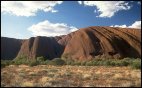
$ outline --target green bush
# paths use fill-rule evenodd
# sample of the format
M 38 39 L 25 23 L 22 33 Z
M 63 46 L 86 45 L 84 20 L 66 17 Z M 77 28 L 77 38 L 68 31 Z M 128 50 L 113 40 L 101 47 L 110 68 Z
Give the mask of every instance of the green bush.
M 106 58 L 99 59 L 99 58 L 91 60 L 92 61 L 86 61 L 78 62 L 71 59 L 66 59 L 64 60 L 60 58 L 56 58 L 52 60 L 49 60 L 43 57 L 37 57 L 37 59 L 35 60 L 28 59 L 26 56 L 21 56 L 17 58 L 16 58 L 13 60 L 1 60 L 1 67 L 4 67 L 12 64 L 17 65 L 25 64 L 30 66 L 43 65 L 74 65 L 89 66 L 131 66 L 131 68 L 136 69 L 141 69 L 141 60 L 140 58 L 134 59 L 136 58 L 125 58 L 120 60 L 116 59 L 104 59 Z
M 13 65 L 14 64 L 15 65 L 19 65 L 23 64 L 28 65 L 30 62 L 31 61 L 25 60 L 26 61 L 22 60 L 20 61 L 19 59 L 18 61 L 14 61 Z
M 65 65 L 65 61 L 60 58 L 54 58 L 53 60 L 48 63 L 51 65 Z
M 39 64 L 44 65 L 48 65 L 50 62 L 50 60 L 46 60 L 42 62 L 39 62 Z
M 75 61 L 74 61 L 71 59 L 68 59 L 64 60 L 67 66 L 68 65 L 75 65 Z
M 104 61 L 103 65 L 106 66 L 111 66 L 111 61 L 109 60 L 105 60 L 107 61 Z
M 14 62 L 12 63 L 16 65 L 27 64 L 25 65 L 29 64 L 30 61 L 28 60 L 27 56 L 22 55 L 18 57 L 13 60 Z
M 120 60 L 120 65 L 123 66 L 127 66 L 131 63 L 130 59 L 129 61 L 123 60 L 121 62 Z
M 86 66 L 92 66 L 93 65 L 92 61 L 88 61 L 90 62 L 86 62 Z
M 134 63 L 131 63 L 131 68 L 134 69 L 141 69 L 141 59 L 136 59 L 132 62 Z
M 98 66 L 99 65 L 98 61 L 99 62 L 98 60 L 92 60 L 94 61 L 89 61 L 91 62 L 85 64 L 88 66 L 89 65 Z
M 81 62 L 81 66 L 85 66 L 86 64 L 85 60 L 84 62 Z
M 60 57 L 64 60 L 67 59 L 72 59 L 71 56 L 71 54 L 64 54 Z
M 3 67 L 10 65 L 12 62 L 12 60 L 1 60 L 1 68 L 5 68 Z
M 140 68 L 140 61 L 134 61 L 137 59 L 132 59 L 134 58 L 130 59 L 132 58 L 126 58 L 121 60 L 113 59 L 96 59 L 89 61 L 87 61 L 85 65 L 87 66 L 128 66 L 133 65 L 133 68 L 135 65 L 136 68 Z M 85 64 L 82 64 L 80 65 L 84 65 Z M 137 64 L 134 63 L 139 63 Z M 139 58 L 139 60 L 140 60 L 140 59 Z M 83 61 L 83 63 L 84 63 L 84 62 Z M 137 65 L 139 66 L 136 66 Z
M 67 65 L 71 65 L 73 63 L 68 61 L 66 63 Z
M 81 62 L 75 62 L 75 66 L 76 65 L 80 66 L 81 64 Z
M 40 64 L 35 60 L 33 62 L 32 60 L 29 64 L 29 66 L 35 66 Z
M 43 62 L 47 59 L 46 58 L 45 59 L 42 55 L 41 57 L 37 57 L 37 61 L 42 62 Z

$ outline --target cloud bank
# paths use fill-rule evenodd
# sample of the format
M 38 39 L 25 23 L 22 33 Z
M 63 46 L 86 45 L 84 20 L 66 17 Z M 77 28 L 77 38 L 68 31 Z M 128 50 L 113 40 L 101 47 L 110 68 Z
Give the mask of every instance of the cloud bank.
M 129 5 L 128 4 L 128 3 L 124 1 L 81 1 L 83 2 L 79 1 L 77 2 L 80 4 L 84 4 L 86 6 L 96 6 L 97 10 L 98 13 L 99 11 L 100 15 L 96 17 L 106 17 L 110 18 L 110 17 L 114 16 L 115 13 L 121 10 L 128 10 L 132 7 Z M 96 12 L 95 10 L 94 12 Z
M 135 21 L 132 25 L 128 26 L 124 25 L 126 24 L 122 25 L 111 25 L 111 27 L 116 27 L 129 28 L 136 28 L 141 29 L 141 21 Z
M 24 16 L 28 17 L 31 16 L 35 16 L 37 12 L 37 11 L 41 10 L 45 12 L 51 12 L 55 13 L 53 12 L 57 12 L 59 11 L 54 9 L 54 7 L 57 5 L 62 3 L 64 1 L 1 1 L 1 12 L 4 13 L 8 13 L 18 16 Z
M 34 34 L 32 35 L 39 36 L 49 36 L 47 37 L 51 36 L 54 36 L 65 35 L 71 32 L 78 30 L 77 28 L 72 26 L 68 26 L 67 24 L 63 23 L 52 23 L 47 20 L 40 22 L 36 24 L 35 24 L 28 28 L 28 30 L 32 32 Z

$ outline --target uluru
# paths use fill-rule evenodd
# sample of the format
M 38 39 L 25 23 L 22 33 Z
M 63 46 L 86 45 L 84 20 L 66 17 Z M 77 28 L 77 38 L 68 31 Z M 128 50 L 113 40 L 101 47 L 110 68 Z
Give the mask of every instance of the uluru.
M 141 1 L 1 1 L 1 87 L 141 87 Z
M 141 31 L 140 29 L 128 28 L 110 27 L 104 26 L 90 26 L 92 27 L 82 28 L 74 32 L 70 33 L 66 35 L 52 37 L 48 37 L 42 36 L 32 37 L 28 39 L 18 39 L 3 37 L 1 37 L 1 59 L 13 59 L 20 56 L 27 56 L 29 60 L 30 59 L 34 59 L 38 57 L 42 56 L 50 60 L 56 58 L 67 57 L 65 58 L 76 60 L 88 60 L 93 59 L 99 57 L 109 58 L 120 59 L 127 57 L 137 58 L 141 58 Z

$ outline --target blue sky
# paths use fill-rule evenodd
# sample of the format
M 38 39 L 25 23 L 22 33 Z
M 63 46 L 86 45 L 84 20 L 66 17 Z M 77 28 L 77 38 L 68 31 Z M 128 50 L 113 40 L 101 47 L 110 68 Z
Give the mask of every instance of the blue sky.
M 46 1 L 48 2 L 43 1 L 37 2 L 8 2 L 4 1 L 2 2 L 1 11 L 2 11 L 1 16 L 1 36 L 16 38 L 22 39 L 29 38 L 35 36 L 56 36 L 70 33 L 71 32 L 78 30 L 80 28 L 82 28 L 90 26 L 106 26 L 121 27 L 126 28 L 124 27 L 136 28 L 140 28 L 141 22 L 141 2 L 136 1 L 130 2 L 126 2 L 122 1 L 118 2 L 89 2 L 88 1 L 84 2 L 70 1 L 56 2 L 52 2 Z M 107 4 L 108 6 L 105 5 Z M 39 7 L 36 6 L 38 5 Z

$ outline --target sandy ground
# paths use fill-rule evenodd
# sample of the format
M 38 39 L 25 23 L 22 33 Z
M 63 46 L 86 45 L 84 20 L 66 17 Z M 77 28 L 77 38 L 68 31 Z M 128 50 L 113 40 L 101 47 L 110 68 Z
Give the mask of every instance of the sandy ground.
M 15 65 L 11 65 L 1 69 L 1 86 L 4 87 L 141 87 L 141 70 L 134 70 L 128 67 L 114 67 L 96 66 L 58 66 L 40 65 L 32 67 L 30 67 L 25 65 L 21 65 L 17 66 Z

